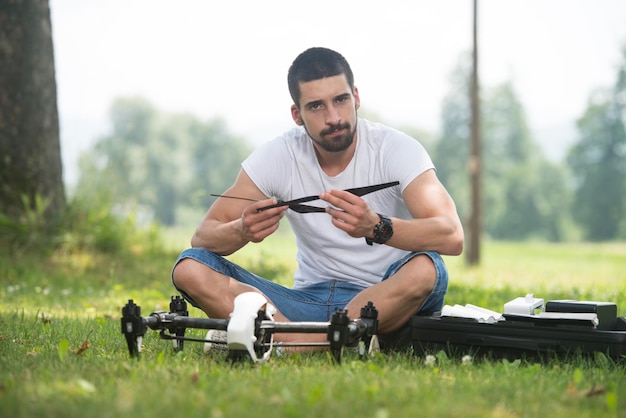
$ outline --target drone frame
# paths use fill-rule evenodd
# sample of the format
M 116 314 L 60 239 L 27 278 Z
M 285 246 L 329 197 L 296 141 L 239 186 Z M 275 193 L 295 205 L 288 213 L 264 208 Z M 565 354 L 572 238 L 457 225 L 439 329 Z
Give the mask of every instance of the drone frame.
M 141 309 L 131 298 L 122 309 L 121 330 L 125 337 L 131 358 L 140 358 L 143 338 L 149 328 L 160 332 L 160 339 L 172 340 L 175 351 L 183 351 L 185 341 L 219 344 L 226 345 L 229 351 L 228 357 L 232 360 L 239 360 L 250 358 L 256 362 L 261 362 L 269 359 L 272 349 L 286 347 L 328 347 L 335 364 L 341 363 L 343 348 L 347 346 L 358 346 L 360 358 L 365 358 L 367 348 L 377 343 L 378 312 L 371 301 L 361 309 L 359 318 L 351 320 L 348 316 L 348 311 L 344 309 L 337 309 L 328 322 L 277 322 L 271 319 L 270 311 L 273 306 L 264 304 L 254 315 L 242 316 L 245 323 L 249 318 L 251 323 L 242 325 L 248 328 L 246 332 L 255 333 L 247 339 L 243 336 L 244 344 L 237 344 L 230 341 L 216 341 L 184 336 L 187 329 L 227 330 L 234 325 L 234 321 L 241 320 L 242 315 L 236 317 L 237 307 L 229 319 L 196 318 L 190 317 L 187 308 L 187 303 L 181 296 L 171 296 L 170 312 L 156 311 L 147 316 L 141 316 Z M 274 333 L 310 333 L 327 335 L 327 342 L 309 343 L 295 343 L 273 342 Z

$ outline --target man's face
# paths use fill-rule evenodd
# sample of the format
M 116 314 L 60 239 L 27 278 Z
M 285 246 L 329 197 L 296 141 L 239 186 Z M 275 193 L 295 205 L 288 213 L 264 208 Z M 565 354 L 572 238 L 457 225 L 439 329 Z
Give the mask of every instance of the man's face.
M 292 116 L 296 124 L 303 126 L 316 145 L 323 150 L 329 152 L 340 152 L 348 149 L 353 142 L 355 137 L 357 120 L 357 109 L 361 106 L 357 88 L 352 92 L 343 74 L 312 81 L 300 83 L 300 90 L 301 94 L 299 107 L 292 105 Z

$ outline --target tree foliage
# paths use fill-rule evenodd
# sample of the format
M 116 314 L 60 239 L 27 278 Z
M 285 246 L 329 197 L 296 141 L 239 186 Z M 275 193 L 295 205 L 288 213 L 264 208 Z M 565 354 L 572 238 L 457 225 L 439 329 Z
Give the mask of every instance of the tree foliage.
M 450 91 L 443 100 L 441 113 L 442 117 L 441 136 L 436 145 L 433 154 L 439 178 L 452 195 L 455 200 L 461 219 L 466 223 L 470 213 L 470 192 L 468 163 L 470 146 L 470 123 L 471 113 L 469 95 L 469 77 L 471 69 L 469 58 L 460 61 L 458 66 L 451 76 Z
M 511 83 L 506 83 L 489 91 L 485 101 L 486 112 L 483 116 L 485 136 L 484 158 L 485 162 L 486 207 L 494 209 L 486 212 L 486 231 L 495 238 L 516 240 L 537 237 L 553 240 L 561 240 L 563 231 L 560 220 L 568 201 L 563 170 L 547 161 L 536 143 L 533 139 L 527 124 L 525 112 Z M 545 181 L 545 174 L 551 175 L 549 181 Z
M 249 151 L 245 142 L 229 133 L 224 122 L 218 119 L 207 122 L 203 122 L 188 114 L 164 114 L 155 109 L 149 102 L 140 98 L 124 98 L 115 101 L 110 112 L 112 132 L 98 141 L 92 150 L 81 157 L 80 168 L 81 174 L 76 193 L 80 196 L 91 196 L 90 200 L 106 199 L 112 201 L 123 211 L 132 210 L 159 221 L 163 225 L 175 225 L 177 210 L 184 206 L 206 208 L 212 201 L 210 193 L 220 193 L 234 181 L 240 163 Z
M 618 70 L 617 81 L 612 89 L 600 90 L 591 95 L 587 108 L 583 116 L 576 122 L 580 136 L 579 141 L 573 146 L 568 155 L 567 161 L 574 175 L 575 187 L 574 203 L 572 208 L 574 219 L 583 227 L 585 238 L 595 241 L 626 238 L 626 153 L 626 46 L 623 50 L 623 62 Z
M 481 98 L 484 230 L 487 234 L 498 239 L 519 240 L 534 237 L 552 240 L 563 239 L 563 210 L 568 201 L 563 170 L 547 161 L 532 138 L 523 107 L 516 94 L 513 84 L 509 82 L 483 91 Z M 444 101 L 442 112 L 442 135 L 435 150 L 435 155 L 439 176 L 456 200 L 462 219 L 466 221 L 469 213 L 469 184 L 468 169 L 470 112 L 468 92 L 469 86 L 469 66 L 463 60 L 453 75 L 451 91 Z M 545 175 L 550 176 L 547 182 Z

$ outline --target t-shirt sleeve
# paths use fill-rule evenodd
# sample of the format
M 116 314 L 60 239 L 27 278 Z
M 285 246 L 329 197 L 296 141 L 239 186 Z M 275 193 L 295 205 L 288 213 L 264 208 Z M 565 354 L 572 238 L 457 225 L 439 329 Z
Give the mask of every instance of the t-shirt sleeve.
M 397 179 L 400 183 L 402 192 L 413 180 L 426 171 L 435 168 L 431 158 L 426 150 L 420 142 L 408 135 L 400 134 L 395 141 L 388 141 L 388 149 L 385 150 L 386 156 L 383 169 L 389 173 L 388 177 Z
M 282 136 L 265 143 L 254 150 L 241 164 L 242 168 L 263 194 L 269 197 L 281 197 L 284 191 L 280 189 L 284 187 L 285 179 L 289 178 L 290 162 L 289 151 L 285 144 L 285 140 Z

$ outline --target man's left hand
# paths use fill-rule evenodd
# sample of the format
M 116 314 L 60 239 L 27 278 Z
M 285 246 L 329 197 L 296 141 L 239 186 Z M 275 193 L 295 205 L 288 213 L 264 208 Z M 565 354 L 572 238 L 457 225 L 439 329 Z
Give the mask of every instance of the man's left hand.
M 379 220 L 379 216 L 372 210 L 364 199 L 349 192 L 334 189 L 320 194 L 320 199 L 326 201 L 332 206 L 327 208 L 326 212 L 332 216 L 332 224 L 355 238 L 373 238 L 373 231 L 375 226 Z

